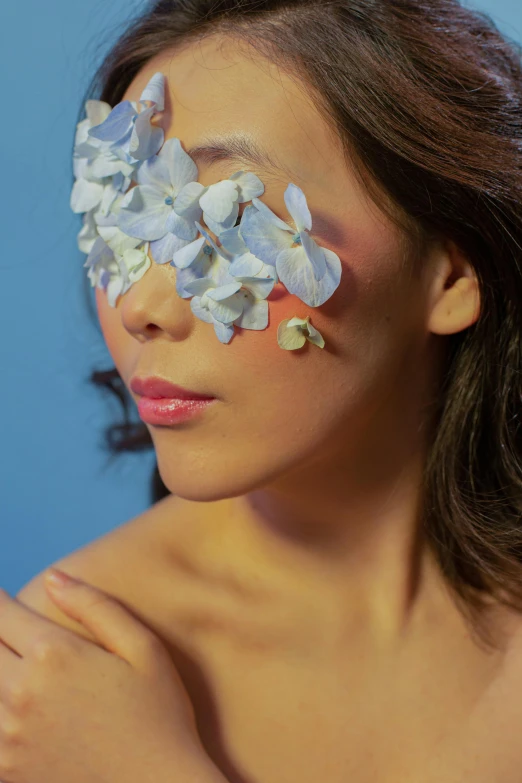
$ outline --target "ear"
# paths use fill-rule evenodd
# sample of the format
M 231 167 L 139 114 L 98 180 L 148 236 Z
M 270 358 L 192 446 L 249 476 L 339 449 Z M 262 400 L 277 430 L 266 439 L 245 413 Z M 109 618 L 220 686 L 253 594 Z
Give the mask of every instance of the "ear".
M 476 274 L 468 259 L 453 241 L 448 240 L 436 248 L 433 267 L 429 284 L 431 289 L 429 295 L 431 302 L 428 319 L 427 328 L 435 334 L 447 334 L 458 333 L 476 322 L 480 314 L 480 292 Z

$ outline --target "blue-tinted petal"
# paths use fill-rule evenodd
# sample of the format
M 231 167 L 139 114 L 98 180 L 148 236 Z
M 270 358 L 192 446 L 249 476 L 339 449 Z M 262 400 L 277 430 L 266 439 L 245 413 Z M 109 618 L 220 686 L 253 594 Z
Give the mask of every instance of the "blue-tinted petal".
M 173 189 L 168 166 L 165 159 L 160 155 L 155 155 L 144 161 L 140 166 L 136 175 L 136 180 L 139 185 L 146 185 L 150 187 L 155 188 L 161 192 L 165 198 L 172 194 Z
M 294 233 L 294 229 L 288 224 L 282 220 L 263 202 L 256 198 L 252 198 L 252 206 L 261 212 L 266 221 L 281 229 Z
M 88 131 L 88 135 L 103 141 L 117 141 L 123 138 L 127 133 L 137 113 L 136 110 L 130 101 L 123 101 L 115 106 L 107 118 L 99 125 L 92 128 Z
M 239 194 L 236 184 L 233 181 L 226 179 L 210 185 L 200 199 L 200 205 L 204 212 L 214 221 L 218 223 L 222 223 L 228 218 L 237 202 Z
M 238 171 L 231 175 L 230 180 L 234 181 L 238 188 L 239 194 L 238 203 L 243 203 L 263 194 L 264 190 L 264 186 L 258 176 L 251 172 Z
M 242 276 L 255 276 L 262 270 L 264 265 L 262 261 L 248 251 L 240 255 L 235 257 L 230 266 L 229 271 L 230 274 L 237 277 Z
M 166 230 L 176 235 L 181 239 L 188 241 L 194 240 L 197 236 L 198 232 L 194 222 L 180 216 L 171 208 L 166 223 Z
M 197 296 L 201 297 L 205 293 L 214 286 L 211 280 L 207 278 L 197 278 L 188 283 L 185 284 L 185 290 L 190 293 Z
M 161 157 L 164 157 L 169 168 L 171 181 L 177 194 L 185 185 L 198 179 L 198 169 L 196 164 L 190 156 L 186 152 L 181 145 L 180 139 L 174 137 L 167 140 L 163 146 L 160 153 Z
M 175 252 L 172 259 L 172 265 L 177 267 L 179 269 L 184 269 L 191 265 L 196 260 L 202 249 L 205 239 L 202 237 L 186 245 Z
M 309 260 L 303 247 L 299 246 L 282 251 L 279 255 L 276 262 L 276 268 L 281 281 L 289 292 L 297 296 L 309 306 L 316 307 L 324 303 L 333 293 L 339 285 L 341 270 L 340 262 L 337 256 L 333 253 L 324 249 L 326 264 L 326 272 L 319 282 L 315 277 L 313 267 Z
M 151 242 L 150 248 L 154 261 L 159 264 L 164 264 L 172 261 L 174 254 L 187 245 L 186 241 L 181 239 L 173 234 L 169 232 L 162 238 Z
M 204 254 L 200 254 L 191 266 L 176 270 L 176 291 L 180 297 L 187 298 L 193 295 L 186 291 L 185 290 L 184 286 L 193 280 L 200 279 L 207 276 L 207 273 L 211 267 L 211 263 L 208 259 L 209 257 Z M 171 262 L 173 266 L 175 265 Z
M 312 218 L 307 203 L 305 195 L 301 188 L 291 183 L 290 183 L 285 191 L 284 196 L 285 203 L 290 214 L 297 227 L 298 232 L 303 231 L 303 229 L 310 230 L 312 226 Z
M 219 239 L 223 247 L 233 256 L 237 256 L 245 254 L 248 250 L 248 249 L 244 241 L 239 232 L 239 226 L 234 226 L 224 230 L 219 235 Z
M 129 153 L 136 159 L 141 160 L 145 160 L 154 155 L 159 151 L 163 144 L 164 138 L 164 132 L 162 128 L 150 124 L 151 117 L 154 112 L 154 106 L 149 109 L 146 109 L 137 116 L 134 125 L 129 145 Z
M 239 228 L 239 232 L 250 252 L 267 264 L 276 265 L 276 259 L 281 251 L 292 246 L 292 236 L 266 219 L 262 211 L 253 206 L 247 206 L 244 210 Z
M 156 189 L 144 185 L 132 188 L 125 196 L 121 204 L 118 223 L 122 231 L 132 236 L 151 241 L 162 238 L 166 232 L 166 222 L 172 208 L 166 205 L 160 194 Z
M 203 212 L 203 218 L 207 226 L 217 237 L 221 238 L 221 234 L 226 230 L 228 230 L 232 227 L 236 221 L 239 208 L 239 204 L 235 203 L 232 211 L 228 217 L 221 223 L 213 220 L 207 213 Z
M 156 111 L 160 112 L 164 110 L 165 79 L 163 73 L 157 71 L 151 78 L 144 89 L 140 97 L 140 101 L 153 101 L 156 105 Z
M 233 325 L 224 324 L 218 321 L 214 320 L 214 329 L 217 336 L 220 342 L 225 344 L 229 343 L 234 333 L 234 329 Z
M 237 278 L 242 284 L 242 286 L 252 293 L 257 299 L 266 299 L 272 291 L 275 284 L 275 280 L 271 278 L 252 277 L 246 276 L 241 276 Z
M 199 318 L 204 321 L 208 323 L 212 323 L 214 319 L 210 313 L 207 309 L 201 306 L 201 296 L 194 296 L 190 302 L 190 306 L 193 313 Z
M 229 297 L 239 291 L 241 287 L 241 283 L 236 281 L 232 281 L 228 283 L 220 286 L 216 288 L 209 292 L 208 296 L 212 299 L 216 301 L 220 301 Z
M 228 324 L 232 322 L 242 314 L 242 303 L 240 297 L 232 296 L 219 301 L 214 300 L 211 294 L 215 293 L 215 289 L 212 289 L 207 292 L 208 302 L 208 308 L 214 319 L 223 323 Z
M 234 323 L 241 328 L 256 330 L 264 330 L 268 325 L 268 302 L 264 300 L 257 300 L 252 293 L 248 291 L 243 291 L 243 311 L 241 315 Z
M 215 253 L 220 254 L 221 250 L 216 244 L 210 235 L 200 223 L 196 220 L 196 225 L 198 229 L 207 241 L 209 245 L 213 248 Z
M 300 235 L 302 245 L 310 262 L 312 265 L 316 279 L 320 280 L 326 272 L 326 262 L 323 248 L 319 247 L 315 241 L 303 230 Z
M 202 211 L 199 203 L 199 199 L 205 187 L 200 182 L 189 182 L 181 188 L 174 199 L 173 208 L 179 215 L 194 221 L 201 220 Z

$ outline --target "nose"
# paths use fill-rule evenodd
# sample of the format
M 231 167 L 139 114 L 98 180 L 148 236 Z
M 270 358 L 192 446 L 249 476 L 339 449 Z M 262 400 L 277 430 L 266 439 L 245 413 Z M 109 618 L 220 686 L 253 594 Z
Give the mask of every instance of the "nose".
M 184 299 L 176 292 L 176 269 L 168 263 L 161 265 L 152 260 L 151 266 L 139 280 L 133 284 L 121 298 L 119 306 L 123 327 L 141 343 L 161 336 L 174 341 L 186 339 L 194 327 L 194 317 L 190 305 L 190 299 Z

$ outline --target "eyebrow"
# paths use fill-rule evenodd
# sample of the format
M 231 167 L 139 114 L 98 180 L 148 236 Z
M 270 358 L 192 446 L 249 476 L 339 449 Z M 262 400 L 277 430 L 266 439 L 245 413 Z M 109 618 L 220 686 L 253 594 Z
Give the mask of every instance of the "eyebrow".
M 222 161 L 235 161 L 239 163 L 247 162 L 260 170 L 270 173 L 288 176 L 293 174 L 277 158 L 277 157 L 261 146 L 255 143 L 248 135 L 236 133 L 228 136 L 211 138 L 204 138 L 201 143 L 195 145 L 186 150 L 187 154 L 197 163 L 209 165 Z

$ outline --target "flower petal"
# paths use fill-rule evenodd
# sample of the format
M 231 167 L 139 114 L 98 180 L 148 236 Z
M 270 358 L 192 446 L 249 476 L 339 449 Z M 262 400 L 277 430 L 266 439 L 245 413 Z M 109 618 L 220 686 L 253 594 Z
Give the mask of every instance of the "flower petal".
M 179 216 L 173 209 L 171 209 L 166 221 L 165 227 L 167 231 L 173 233 L 181 239 L 187 241 L 193 241 L 197 236 L 199 234 L 194 221 L 188 220 L 187 218 Z
M 257 175 L 251 172 L 238 171 L 231 175 L 229 179 L 235 182 L 238 187 L 239 194 L 238 203 L 243 203 L 261 195 L 264 193 L 264 185 Z
M 317 280 L 321 280 L 326 271 L 326 261 L 323 249 L 303 230 L 300 234 L 301 243 L 313 268 L 314 274 Z
M 288 319 L 281 321 L 278 327 L 277 336 L 278 343 L 281 348 L 288 350 L 293 350 L 301 348 L 305 344 L 306 339 L 301 329 L 297 326 L 288 327 Z
M 177 236 L 169 232 L 163 238 L 151 242 L 150 248 L 154 261 L 159 264 L 164 264 L 172 261 L 174 254 L 188 244 L 186 240 L 181 239 Z
M 216 287 L 211 291 L 209 291 L 208 296 L 212 299 L 216 301 L 220 301 L 227 298 L 232 296 L 241 289 L 241 283 L 237 281 L 232 281 L 230 282 Z
M 248 252 L 248 249 L 244 241 L 239 232 L 239 226 L 234 226 L 224 230 L 219 235 L 219 239 L 222 246 L 233 256 L 239 256 Z
M 233 325 L 223 324 L 218 321 L 214 320 L 214 329 L 217 336 L 220 342 L 225 344 L 229 343 L 234 333 L 234 329 Z
M 88 122 L 92 128 L 103 123 L 108 118 L 113 108 L 106 102 L 98 100 L 90 99 L 86 101 L 85 108 Z
M 208 278 L 202 277 L 204 278 L 197 278 L 188 283 L 185 284 L 185 290 L 190 293 L 197 296 L 201 297 L 205 293 L 211 288 L 213 288 L 213 282 Z
M 116 226 L 98 226 L 98 233 L 103 238 L 106 243 L 116 255 L 123 255 L 127 250 L 136 248 L 142 240 L 138 238 L 132 237 L 126 234 Z
M 303 247 L 299 246 L 282 251 L 277 257 L 276 268 L 281 281 L 289 292 L 297 296 L 304 302 L 313 307 L 319 306 L 329 299 L 338 286 L 340 281 L 341 267 L 340 261 L 334 253 L 323 248 L 325 255 L 326 271 L 320 281 L 316 279 L 313 267 Z
M 204 212 L 214 221 L 222 224 L 231 213 L 238 199 L 239 195 L 238 187 L 232 180 L 226 179 L 210 185 L 200 199 L 200 205 Z
M 183 186 L 176 196 L 173 205 L 174 210 L 181 216 L 191 220 L 197 221 L 201 221 L 202 210 L 199 204 L 199 200 L 202 193 L 205 189 L 201 183 L 194 181 Z
M 266 218 L 264 212 L 253 206 L 247 206 L 244 210 L 239 228 L 240 234 L 251 253 L 267 264 L 276 265 L 276 260 L 280 252 L 291 247 L 293 243 L 291 235 Z
M 250 291 L 244 291 L 243 310 L 243 314 L 233 323 L 242 328 L 257 330 L 264 330 L 268 325 L 268 302 L 264 300 L 258 300 Z
M 221 223 L 213 220 L 206 212 L 203 212 L 203 218 L 208 227 L 216 236 L 221 237 L 221 235 L 224 230 L 228 230 L 233 227 L 236 221 L 239 209 L 237 201 L 233 206 L 232 213 L 223 221 Z
M 146 185 L 161 192 L 164 198 L 172 195 L 172 185 L 169 168 L 164 157 L 160 154 L 152 156 L 141 163 L 136 175 L 136 180 L 139 185 Z
M 179 249 L 174 253 L 171 264 L 179 269 L 184 269 L 192 265 L 200 253 L 205 242 L 205 237 L 201 237 Z
M 84 179 L 77 179 L 73 186 L 70 199 L 70 207 L 74 213 L 83 213 L 95 208 L 100 202 L 103 196 L 104 190 L 104 186 L 101 184 L 90 182 Z
M 130 101 L 126 100 L 116 105 L 112 110 L 109 115 L 100 125 L 93 127 L 88 131 L 88 135 L 93 137 L 102 141 L 117 141 L 123 138 L 128 131 L 134 118 L 137 114 L 136 110 Z
M 179 138 L 174 137 L 167 140 L 164 144 L 160 152 L 160 156 L 165 159 L 170 172 L 171 181 L 176 194 L 190 182 L 198 180 L 198 169 L 196 164 L 183 148 Z
M 294 234 L 294 229 L 287 223 L 282 220 L 263 202 L 256 198 L 252 198 L 252 206 L 259 210 L 267 221 L 280 229 L 288 231 Z
M 129 152 L 136 160 L 145 160 L 154 155 L 161 149 L 164 141 L 164 133 L 163 128 L 151 125 L 150 120 L 155 111 L 155 107 L 151 107 L 138 114 L 135 121 L 129 145 Z
M 267 298 L 274 288 L 275 280 L 271 278 L 254 277 L 246 276 L 239 276 L 237 279 L 242 283 L 242 287 L 252 293 L 259 300 Z
M 311 324 L 308 324 L 308 331 L 309 333 L 307 337 L 308 341 L 312 343 L 317 345 L 321 348 L 324 348 L 325 343 L 324 339 L 318 330 L 314 328 Z
M 194 296 L 190 302 L 190 306 L 193 313 L 199 318 L 204 321 L 208 323 L 212 323 L 214 319 L 210 313 L 207 309 L 202 307 L 200 303 L 202 298 L 199 296 Z
M 119 228 L 127 234 L 149 241 L 161 239 L 167 231 L 166 222 L 172 210 L 170 206 L 166 205 L 157 189 L 145 185 L 134 187 L 127 193 L 122 201 L 118 221 Z
M 140 101 L 153 101 L 156 105 L 156 111 L 160 112 L 164 110 L 165 78 L 162 72 L 156 72 L 151 78 L 144 89 L 140 97 Z
M 299 232 L 303 231 L 303 229 L 310 230 L 312 226 L 312 220 L 311 216 L 304 193 L 301 188 L 291 183 L 290 182 L 284 194 L 284 198 L 286 206 L 294 221 Z
M 216 302 L 211 295 L 215 293 L 216 289 L 212 289 L 207 292 L 208 299 L 208 308 L 214 319 L 227 324 L 231 323 L 242 314 L 242 303 L 239 298 L 233 295 L 225 299 Z
M 244 276 L 255 276 L 262 270 L 264 266 L 263 262 L 247 250 L 241 255 L 235 257 L 230 266 L 229 271 L 230 274 L 237 277 Z

